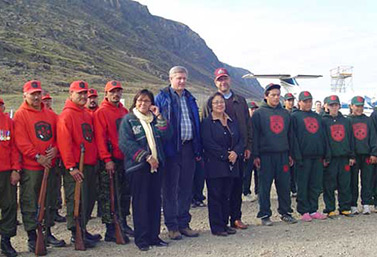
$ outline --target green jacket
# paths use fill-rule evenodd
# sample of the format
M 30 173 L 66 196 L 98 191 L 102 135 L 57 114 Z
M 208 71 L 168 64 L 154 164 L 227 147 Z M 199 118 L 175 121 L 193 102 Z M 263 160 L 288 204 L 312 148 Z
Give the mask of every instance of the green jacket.
M 373 119 L 363 114 L 359 116 L 352 115 L 348 116 L 352 126 L 352 134 L 354 139 L 355 145 L 355 152 L 356 154 L 377 156 L 377 141 L 376 130 L 372 120 Z

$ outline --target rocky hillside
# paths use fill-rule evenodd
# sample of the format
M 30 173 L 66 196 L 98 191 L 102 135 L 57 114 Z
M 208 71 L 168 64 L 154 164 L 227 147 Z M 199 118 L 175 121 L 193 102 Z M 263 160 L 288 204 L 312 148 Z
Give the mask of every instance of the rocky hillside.
M 146 87 L 154 90 L 167 83 L 169 68 L 175 65 L 182 65 L 188 68 L 190 82 L 196 92 L 206 92 L 213 87 L 213 71 L 218 67 L 226 66 L 231 73 L 236 91 L 247 97 L 259 97 L 262 93 L 262 89 L 256 80 L 245 80 L 240 77 L 248 70 L 232 67 L 219 61 L 217 57 L 200 36 L 184 24 L 151 15 L 146 7 L 132 0 L 0 0 L 0 93 L 10 93 L 19 92 L 24 81 L 31 79 L 38 79 L 52 92 L 66 91 L 70 82 L 76 79 L 85 79 L 94 87 L 102 87 L 107 80 L 114 79 L 122 81 L 131 89 L 135 90 L 141 87 Z

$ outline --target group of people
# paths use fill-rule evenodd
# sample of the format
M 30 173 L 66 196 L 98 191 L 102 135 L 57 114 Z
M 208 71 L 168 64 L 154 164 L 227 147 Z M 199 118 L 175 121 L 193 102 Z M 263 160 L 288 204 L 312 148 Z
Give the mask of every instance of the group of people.
M 28 236 L 28 250 L 36 252 L 38 203 L 44 171 L 49 170 L 45 202 L 44 235 L 48 246 L 64 247 L 66 243 L 56 238 L 51 231 L 55 218 L 61 175 L 64 181 L 67 227 L 72 233 L 71 242 L 76 243 L 75 202 L 75 188 L 78 183 L 81 187 L 80 220 L 85 248 L 92 248 L 102 239 L 101 235 L 88 233 L 87 225 L 97 199 L 102 221 L 106 225 L 105 242 L 117 242 L 114 214 L 118 217 L 123 239 L 127 244 L 130 236 L 134 236 L 134 242 L 140 250 L 147 251 L 152 246 L 163 247 L 169 245 L 159 237 L 161 212 L 162 207 L 169 238 L 173 240 L 199 236 L 199 232 L 190 227 L 195 172 L 198 163 L 204 163 L 204 175 L 207 187 L 208 210 L 211 233 L 217 236 L 228 236 L 248 227 L 242 220 L 242 195 L 250 195 L 251 174 L 257 175 L 255 191 L 258 195 L 259 211 L 257 215 L 263 225 L 271 226 L 270 191 L 274 180 L 278 197 L 278 210 L 282 220 L 288 223 L 296 223 L 291 206 L 291 192 L 297 195 L 297 208 L 303 222 L 336 216 L 335 190 L 338 191 L 339 213 L 348 217 L 358 213 L 359 175 L 361 171 L 361 202 L 364 214 L 370 214 L 370 205 L 377 205 L 376 179 L 377 147 L 377 112 L 370 117 L 363 115 L 364 98 L 353 97 L 351 106 L 352 114 L 346 118 L 339 112 L 339 99 L 335 94 L 325 99 L 325 110 L 318 114 L 312 110 L 312 94 L 307 91 L 301 92 L 298 98 L 298 108 L 293 107 L 294 97 L 291 93 L 284 96 L 285 108 L 280 103 L 280 84 L 266 85 L 263 103 L 259 106 L 254 102 L 249 103 L 231 89 L 231 76 L 225 68 L 215 69 L 214 80 L 217 90 L 202 107 L 200 112 L 195 98 L 186 88 L 188 73 L 186 67 L 176 66 L 169 70 L 170 85 L 160 90 L 156 97 L 150 90 L 140 90 L 133 98 L 132 105 L 128 111 L 121 103 L 123 88 L 119 81 L 109 81 L 104 87 L 105 97 L 98 107 L 98 93 L 84 81 L 71 82 L 68 98 L 61 114 L 57 115 L 51 107 L 51 96 L 43 92 L 40 81 L 28 81 L 23 88 L 23 102 L 12 121 L 4 112 L 4 101 L 0 99 L 0 218 L 1 252 L 7 256 L 18 256 L 9 239 L 16 235 L 17 196 L 16 185 L 20 183 L 20 204 L 23 223 Z M 318 210 L 318 198 L 323 191 L 325 206 L 324 214 Z M 134 231 L 126 222 L 131 207 Z M 115 197 L 115 214 L 111 204 Z

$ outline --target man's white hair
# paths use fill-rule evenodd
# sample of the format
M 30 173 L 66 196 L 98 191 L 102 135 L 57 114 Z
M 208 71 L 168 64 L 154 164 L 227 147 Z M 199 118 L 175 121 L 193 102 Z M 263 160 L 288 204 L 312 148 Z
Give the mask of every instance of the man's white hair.
M 172 77 L 174 74 L 179 73 L 186 73 L 184 74 L 188 75 L 188 71 L 185 67 L 181 66 L 176 66 L 172 67 L 169 71 L 169 77 Z

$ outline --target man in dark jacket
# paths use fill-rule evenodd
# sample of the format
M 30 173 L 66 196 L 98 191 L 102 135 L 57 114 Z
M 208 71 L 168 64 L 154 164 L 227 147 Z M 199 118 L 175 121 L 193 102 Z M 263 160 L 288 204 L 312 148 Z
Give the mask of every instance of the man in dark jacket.
M 246 164 L 244 160 L 249 160 L 251 153 L 251 126 L 248 108 L 245 98 L 234 93 L 231 89 L 231 79 L 228 71 L 224 68 L 217 68 L 214 73 L 215 77 L 214 82 L 220 93 L 224 95 L 226 106 L 226 112 L 230 117 L 230 118 L 238 123 L 244 145 L 244 151 L 243 156 L 239 156 L 242 161 L 239 162 L 239 174 L 233 181 L 233 185 L 231 189 L 230 210 L 230 222 L 232 227 L 242 229 L 246 229 L 247 227 L 241 220 L 242 213 L 241 212 L 242 199 L 243 175 Z M 203 108 L 203 117 L 208 117 L 208 107 Z
M 280 85 L 274 84 L 268 84 L 265 90 L 265 102 L 261 105 L 259 109 L 255 111 L 252 118 L 253 148 L 254 165 L 259 169 L 259 194 L 259 211 L 257 217 L 262 219 L 262 224 L 268 226 L 272 225 L 270 218 L 272 214 L 270 207 L 270 193 L 273 180 L 275 180 L 279 204 L 278 211 L 281 215 L 281 219 L 290 224 L 298 222 L 291 216 L 290 181 L 289 167 L 293 164 L 290 154 L 291 146 L 290 147 L 291 131 L 290 116 L 287 110 L 283 109 L 279 101 L 280 95 Z
M 193 180 L 195 169 L 195 159 L 200 160 L 202 150 L 200 136 L 200 125 L 198 108 L 196 100 L 190 92 L 185 89 L 188 72 L 187 69 L 181 66 L 174 66 L 169 72 L 170 85 L 160 91 L 155 100 L 155 104 L 159 107 L 161 113 L 168 122 L 172 130 L 172 136 L 168 139 L 164 141 L 164 151 L 167 159 L 163 181 L 163 204 L 165 223 L 169 231 L 169 237 L 174 240 L 178 240 L 182 239 L 182 234 L 189 237 L 196 237 L 200 234 L 189 227 L 191 216 L 189 212 L 192 196 Z

